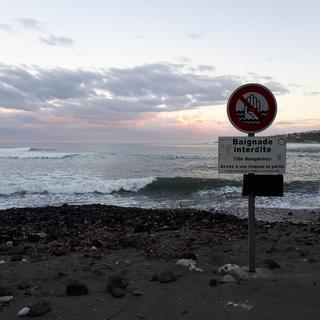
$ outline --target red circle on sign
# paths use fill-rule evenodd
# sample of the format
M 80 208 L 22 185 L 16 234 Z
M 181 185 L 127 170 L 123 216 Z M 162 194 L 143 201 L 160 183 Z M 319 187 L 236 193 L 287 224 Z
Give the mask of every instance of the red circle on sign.
M 239 130 L 248 133 L 260 132 L 270 126 L 275 118 L 277 110 L 277 105 L 275 97 L 269 89 L 259 84 L 247 84 L 240 87 L 233 92 L 228 101 L 227 108 L 227 112 L 230 122 Z

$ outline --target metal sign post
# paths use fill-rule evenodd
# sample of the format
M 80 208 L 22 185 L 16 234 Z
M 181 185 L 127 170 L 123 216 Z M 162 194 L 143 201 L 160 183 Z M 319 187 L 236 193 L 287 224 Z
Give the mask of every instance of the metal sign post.
M 249 272 L 255 272 L 255 196 L 251 193 L 248 197 L 248 241 L 249 261 Z M 254 137 L 254 133 L 249 133 L 248 136 L 250 137 Z

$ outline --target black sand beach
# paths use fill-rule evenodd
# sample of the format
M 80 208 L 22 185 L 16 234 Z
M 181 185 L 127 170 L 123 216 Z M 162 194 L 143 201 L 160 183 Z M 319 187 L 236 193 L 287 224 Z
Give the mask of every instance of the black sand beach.
M 244 276 L 230 272 L 232 282 L 221 283 L 228 280 L 217 270 L 226 263 L 236 264 L 241 267 L 247 265 L 247 221 L 221 213 L 181 209 L 177 210 L 153 210 L 96 205 L 78 206 L 64 205 L 60 207 L 9 209 L 0 212 L 0 302 L 0 319 L 16 319 L 19 311 L 24 307 L 38 303 L 26 317 L 33 315 L 41 319 L 247 319 L 318 319 L 320 312 L 320 251 L 319 247 L 320 233 L 320 218 L 308 223 L 290 221 L 280 222 L 269 222 L 257 221 L 257 279 L 245 279 L 248 274 L 244 272 Z M 194 270 L 176 263 L 181 258 L 194 260 Z M 289 221 L 293 214 L 288 213 Z

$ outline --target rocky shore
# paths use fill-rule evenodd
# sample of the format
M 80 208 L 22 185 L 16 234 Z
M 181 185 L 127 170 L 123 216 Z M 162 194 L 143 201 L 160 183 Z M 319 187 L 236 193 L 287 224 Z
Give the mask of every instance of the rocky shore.
M 246 271 L 247 259 L 247 221 L 223 213 L 182 209 L 170 210 L 157 210 L 96 205 L 71 206 L 64 205 L 59 207 L 25 208 L 0 211 L 0 319 L 15 319 L 19 316 L 37 316 L 41 319 L 229 319 L 317 319 L 320 312 L 319 296 L 320 292 L 320 247 L 320 222 L 315 219 L 312 223 L 256 221 L 257 272 L 253 274 Z

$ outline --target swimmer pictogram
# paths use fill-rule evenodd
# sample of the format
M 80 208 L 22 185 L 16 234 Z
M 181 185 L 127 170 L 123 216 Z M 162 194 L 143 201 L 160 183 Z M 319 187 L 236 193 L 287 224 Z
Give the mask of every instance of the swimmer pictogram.
M 276 101 L 271 91 L 262 85 L 256 84 L 248 84 L 238 88 L 231 96 L 228 102 L 227 110 L 229 119 L 234 126 L 241 131 L 249 133 L 262 131 L 270 125 L 275 118 L 277 106 L 276 105 Z

